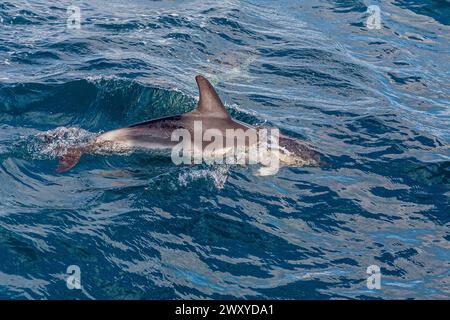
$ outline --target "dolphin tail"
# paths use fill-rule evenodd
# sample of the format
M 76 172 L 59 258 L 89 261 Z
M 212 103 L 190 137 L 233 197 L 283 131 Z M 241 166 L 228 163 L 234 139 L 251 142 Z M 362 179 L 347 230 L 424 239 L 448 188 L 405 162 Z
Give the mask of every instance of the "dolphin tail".
M 64 155 L 62 155 L 59 159 L 59 164 L 55 171 L 58 173 L 62 173 L 67 171 L 71 169 L 76 166 L 80 159 L 83 153 L 82 149 L 74 147 L 75 148 L 69 148 Z

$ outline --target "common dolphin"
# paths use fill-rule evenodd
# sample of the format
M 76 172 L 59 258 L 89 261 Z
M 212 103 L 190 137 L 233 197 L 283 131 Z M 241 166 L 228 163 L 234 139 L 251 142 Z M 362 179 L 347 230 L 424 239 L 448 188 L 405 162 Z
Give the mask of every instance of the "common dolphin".
M 84 146 L 70 148 L 60 159 L 57 172 L 64 172 L 74 167 L 79 161 L 82 154 L 89 153 L 93 154 L 111 145 L 117 146 L 120 148 L 160 150 L 172 150 L 179 142 L 173 140 L 172 135 L 176 130 L 183 129 L 195 136 L 195 124 L 201 121 L 202 134 L 211 128 L 226 136 L 228 130 L 250 130 L 259 133 L 263 127 L 255 127 L 233 119 L 228 112 L 210 82 L 203 76 L 197 74 L 196 79 L 199 91 L 199 99 L 197 107 L 193 111 L 183 114 L 155 119 L 135 124 L 130 126 L 109 131 L 98 136 Z M 278 143 L 280 147 L 279 158 L 281 164 L 290 165 L 321 165 L 320 154 L 298 139 L 280 134 Z M 245 144 L 251 144 L 246 139 Z M 201 147 L 205 147 L 204 141 Z

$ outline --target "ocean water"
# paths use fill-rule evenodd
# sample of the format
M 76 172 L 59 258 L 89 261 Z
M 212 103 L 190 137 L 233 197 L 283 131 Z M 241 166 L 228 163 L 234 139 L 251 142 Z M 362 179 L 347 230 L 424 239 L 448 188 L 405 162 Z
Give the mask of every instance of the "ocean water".
M 297 299 L 450 299 L 450 168 L 450 2 L 426 0 L 263 1 L 259 0 L 187 1 L 61 1 L 9 0 L 0 2 L 0 299 Z M 322 167 L 281 168 L 277 175 L 266 177 L 255 176 L 253 167 L 174 166 L 169 159 L 139 152 L 84 156 L 77 167 L 65 174 L 56 173 L 57 158 L 63 149 L 84 142 L 104 131 L 153 118 L 185 112 L 195 107 L 197 94 L 194 75 L 203 74 L 211 80 L 233 116 L 249 124 L 269 124 L 279 127 L 282 132 L 307 141 L 325 156 L 330 165 Z M 81 9 L 80 29 L 67 27 L 67 7 L 75 3 Z M 367 287 L 368 266 L 379 266 L 381 278 L 379 290 Z M 69 289 L 66 282 L 70 265 L 80 269 L 81 289 Z M 379 28 L 368 28 L 369 5 L 379 6 Z

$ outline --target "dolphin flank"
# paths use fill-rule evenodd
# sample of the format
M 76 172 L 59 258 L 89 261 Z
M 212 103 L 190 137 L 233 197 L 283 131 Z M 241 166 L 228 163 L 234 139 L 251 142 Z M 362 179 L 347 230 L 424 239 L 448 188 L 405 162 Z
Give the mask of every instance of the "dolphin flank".
M 111 144 L 118 145 L 128 148 L 159 150 L 170 150 L 179 143 L 171 139 L 173 132 L 178 129 L 184 129 L 194 135 L 195 121 L 201 121 L 203 132 L 210 129 L 214 129 L 225 136 L 227 129 L 255 131 L 256 135 L 263 127 L 254 127 L 236 120 L 230 116 L 210 82 L 199 74 L 196 79 L 199 91 L 199 101 L 196 109 L 188 113 L 151 120 L 106 132 L 97 137 L 84 146 L 70 148 L 59 160 L 59 164 L 56 171 L 60 173 L 67 171 L 76 166 L 83 154 L 93 153 Z M 322 164 L 319 153 L 313 150 L 300 140 L 280 134 L 279 139 L 280 152 L 279 157 L 281 163 L 287 165 L 318 165 Z M 246 141 L 247 147 L 250 142 Z

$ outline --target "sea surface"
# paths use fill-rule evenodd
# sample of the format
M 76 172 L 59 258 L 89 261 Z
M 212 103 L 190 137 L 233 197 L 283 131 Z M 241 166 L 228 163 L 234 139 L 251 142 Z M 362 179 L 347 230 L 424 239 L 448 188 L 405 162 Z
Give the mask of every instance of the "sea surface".
M 182 1 L 65 1 L 8 0 L 0 2 L 0 299 L 450 299 L 450 2 L 437 0 L 337 1 L 186 0 Z M 169 159 L 138 152 L 83 156 L 78 166 L 63 175 L 55 172 L 61 150 L 85 142 L 102 132 L 153 118 L 183 113 L 194 108 L 198 95 L 194 76 L 201 73 L 211 80 L 234 118 L 253 125 L 266 124 L 279 127 L 282 132 L 306 141 L 323 154 L 329 165 L 321 167 L 284 167 L 274 176 L 258 177 L 253 166 L 175 166 Z M 68 277 L 80 269 L 81 290 L 67 285 Z M 379 8 L 379 24 L 374 24 L 368 6 Z M 368 267 L 381 268 L 367 287 Z M 77 16 L 68 6 L 77 5 L 80 10 L 79 30 Z M 373 279 L 381 279 L 379 288 L 373 286 Z

